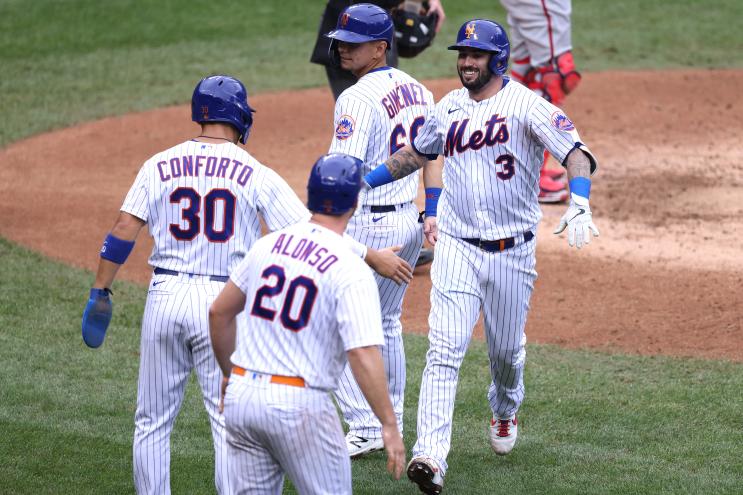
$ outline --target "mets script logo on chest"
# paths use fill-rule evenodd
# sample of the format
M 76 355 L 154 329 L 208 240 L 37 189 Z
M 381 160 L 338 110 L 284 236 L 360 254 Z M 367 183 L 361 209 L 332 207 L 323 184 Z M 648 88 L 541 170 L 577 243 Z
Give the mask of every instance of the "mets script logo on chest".
M 465 119 L 461 121 L 454 121 L 449 128 L 446 139 L 444 151 L 444 157 L 452 156 L 455 153 L 462 153 L 468 150 L 478 150 L 485 146 L 492 146 L 499 144 L 506 143 L 509 139 L 509 132 L 506 123 L 506 117 L 501 117 L 496 113 L 491 116 L 484 126 L 484 130 L 480 129 L 473 131 L 465 142 L 464 138 L 470 119 Z

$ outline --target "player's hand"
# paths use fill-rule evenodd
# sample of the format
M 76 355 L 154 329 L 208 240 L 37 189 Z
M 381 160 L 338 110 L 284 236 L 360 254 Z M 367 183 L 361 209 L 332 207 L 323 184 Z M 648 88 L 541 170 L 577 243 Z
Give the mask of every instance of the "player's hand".
M 226 393 L 226 391 L 229 381 L 229 377 L 223 377 L 222 380 L 220 389 L 219 412 L 223 414 L 224 408 L 224 401 Z
M 81 327 L 83 340 L 88 347 L 95 348 L 99 347 L 103 342 L 110 322 L 112 317 L 112 303 L 110 297 L 111 291 L 106 288 L 91 288 L 89 298 L 83 313 Z
M 429 216 L 424 219 L 424 228 L 423 230 L 426 240 L 434 247 L 438 239 L 437 217 L 433 216 Z
M 582 205 L 578 205 L 572 200 L 567 211 L 562 217 L 559 224 L 553 233 L 559 234 L 568 228 L 568 242 L 571 247 L 575 246 L 579 249 L 584 245 L 590 243 L 592 233 L 594 237 L 599 237 L 599 231 L 592 220 L 592 214 L 588 204 Z
M 406 464 L 405 448 L 396 424 L 384 426 L 382 426 L 382 438 L 384 443 L 384 447 L 387 455 L 387 463 L 386 467 L 388 472 L 397 480 L 399 480 Z
M 393 281 L 398 285 L 411 282 L 413 275 L 413 269 L 406 261 L 396 254 L 403 248 L 399 245 L 378 250 L 375 257 L 373 267 L 378 274 Z

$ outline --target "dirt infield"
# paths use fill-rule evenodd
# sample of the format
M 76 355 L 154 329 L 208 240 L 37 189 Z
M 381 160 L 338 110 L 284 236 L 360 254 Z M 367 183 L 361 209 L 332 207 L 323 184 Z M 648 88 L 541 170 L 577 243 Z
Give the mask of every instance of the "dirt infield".
M 537 268 L 539 275 L 527 326 L 529 341 L 616 351 L 743 360 L 743 146 L 743 101 L 738 94 L 743 82 L 742 71 L 678 71 L 670 72 L 620 72 L 588 74 L 565 108 L 600 161 L 600 171 L 594 180 L 592 203 L 601 237 L 582 251 L 569 250 L 565 238 L 550 234 L 565 206 L 546 206 L 538 234 Z M 196 135 L 187 105 L 98 121 L 27 139 L 0 150 L 0 235 L 72 265 L 94 270 L 98 248 L 142 162 L 155 152 Z M 323 89 L 256 95 L 250 102 L 259 112 L 246 149 L 286 178 L 302 199 L 309 165 L 326 150 L 332 133 L 332 99 L 329 90 Z M 406 300 L 403 325 L 408 331 L 426 332 L 430 283 L 428 268 L 418 269 Z M 145 261 L 152 246 L 149 237 L 143 236 L 119 277 L 145 283 L 150 275 Z M 428 82 L 437 99 L 460 83 L 454 80 Z

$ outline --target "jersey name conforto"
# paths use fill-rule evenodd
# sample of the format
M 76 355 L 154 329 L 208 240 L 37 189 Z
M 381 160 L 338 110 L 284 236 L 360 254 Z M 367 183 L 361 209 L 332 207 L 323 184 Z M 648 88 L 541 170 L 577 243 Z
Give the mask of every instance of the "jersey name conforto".
M 253 168 L 237 160 L 226 157 L 222 157 L 198 155 L 185 155 L 180 157 L 174 157 L 166 161 L 158 161 L 157 166 L 161 181 L 166 182 L 181 177 L 198 177 L 202 175 L 206 177 L 224 178 L 235 181 L 242 186 L 246 184 L 253 172 Z

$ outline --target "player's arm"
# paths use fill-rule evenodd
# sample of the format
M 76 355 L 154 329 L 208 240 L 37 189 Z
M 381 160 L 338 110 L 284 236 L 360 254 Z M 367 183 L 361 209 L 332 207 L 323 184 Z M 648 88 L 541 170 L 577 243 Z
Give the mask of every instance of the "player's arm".
M 405 464 L 405 449 L 398 428 L 395 415 L 389 396 L 383 361 L 378 346 L 366 346 L 351 349 L 347 351 L 348 362 L 355 378 L 370 407 L 382 424 L 382 433 L 385 449 L 388 455 L 387 470 L 394 475 L 395 479 L 399 479 Z
M 424 234 L 429 243 L 435 246 L 438 239 L 437 218 L 437 209 L 439 198 L 443 188 L 443 157 L 439 156 L 436 160 L 429 161 L 423 168 L 423 178 L 425 189 L 425 205 Z
M 235 349 L 236 323 L 235 317 L 245 308 L 246 297 L 242 290 L 230 279 L 209 308 L 209 328 L 213 350 L 224 377 L 230 377 L 232 366 L 230 358 Z
M 428 162 L 428 157 L 416 151 L 413 146 L 408 144 L 389 157 L 384 164 L 380 165 L 367 174 L 364 179 L 369 186 L 373 188 L 389 183 L 407 176 L 420 169 Z
M 110 297 L 111 292 L 110 288 L 121 265 L 125 262 L 134 246 L 136 238 L 146 221 L 122 210 L 113 227 L 105 239 L 100 251 L 100 257 L 94 283 L 89 295 L 89 299 L 84 310 L 81 324 L 82 336 L 85 344 L 92 348 L 97 348 L 102 344 L 112 316 L 112 303 Z
M 567 211 L 561 218 L 559 223 L 553 233 L 558 234 L 568 228 L 568 242 L 570 247 L 575 246 L 579 249 L 590 242 L 591 236 L 597 237 L 600 233 L 592 220 L 592 215 L 589 203 L 591 184 L 590 176 L 592 169 L 592 156 L 576 145 L 569 153 L 563 162 L 568 172 L 570 191 L 570 203 Z
M 368 247 L 364 260 L 373 270 L 383 277 L 391 279 L 397 284 L 408 283 L 412 280 L 413 274 L 413 269 L 408 263 L 397 254 L 402 247 L 398 245 L 378 250 Z
M 438 156 L 443 154 L 443 143 L 436 116 L 437 107 L 431 108 L 413 143 L 409 143 L 388 158 L 385 163 L 375 168 L 364 177 L 365 183 L 372 188 L 389 183 L 407 176 L 422 168 L 431 160 L 435 160 Z
M 224 398 L 232 369 L 231 356 L 235 349 L 236 331 L 236 316 L 244 309 L 246 297 L 239 287 L 230 279 L 212 304 L 209 310 L 209 329 L 212 348 L 223 375 L 220 390 L 219 412 L 224 412 Z
M 107 237 L 101 250 L 101 255 L 93 288 L 100 289 L 110 288 L 120 267 L 125 261 L 134 245 L 136 238 L 144 225 L 145 221 L 135 216 L 123 211 L 121 211 L 110 232 Z

